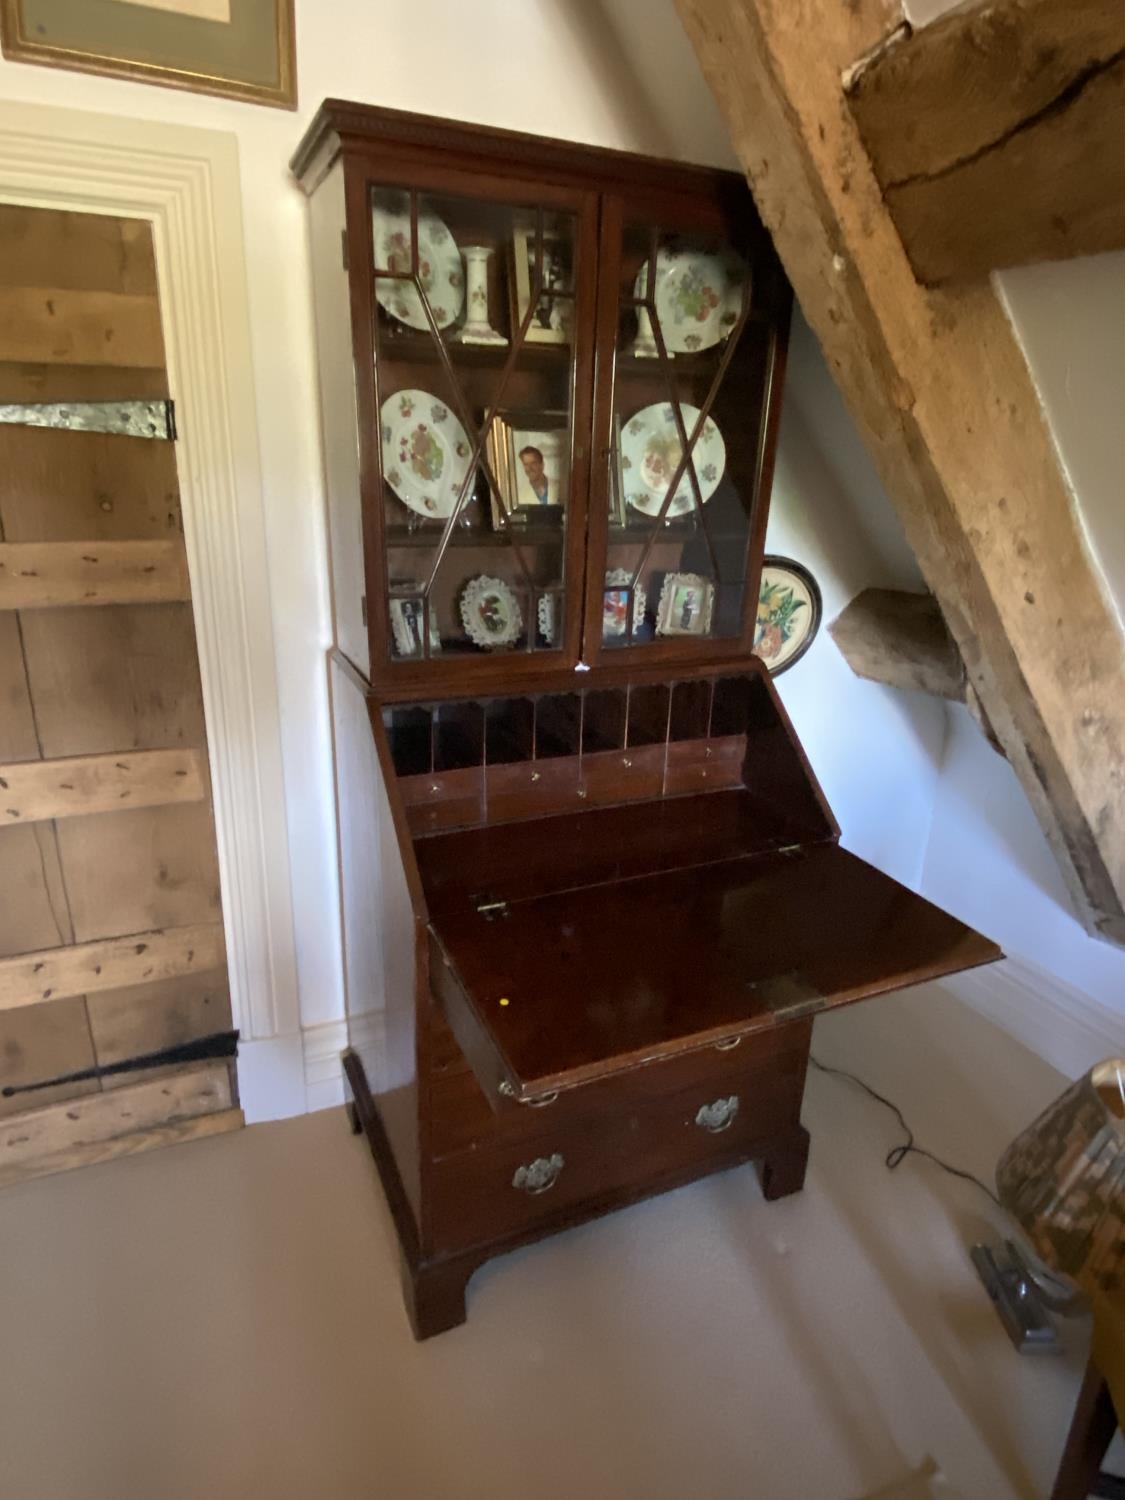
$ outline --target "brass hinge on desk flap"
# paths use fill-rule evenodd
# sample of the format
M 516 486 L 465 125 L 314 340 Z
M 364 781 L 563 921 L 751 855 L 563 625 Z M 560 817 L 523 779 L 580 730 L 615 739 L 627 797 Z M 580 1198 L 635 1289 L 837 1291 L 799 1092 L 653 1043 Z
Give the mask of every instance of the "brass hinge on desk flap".
M 169 400 L 127 400 L 107 402 L 20 403 L 0 405 L 0 424 L 17 425 L 175 441 L 177 436 L 173 401 Z
M 510 909 L 507 900 L 491 900 L 487 898 L 478 898 L 476 905 L 477 914 L 484 916 L 485 920 L 491 921 L 499 917 L 505 918 L 510 915 Z

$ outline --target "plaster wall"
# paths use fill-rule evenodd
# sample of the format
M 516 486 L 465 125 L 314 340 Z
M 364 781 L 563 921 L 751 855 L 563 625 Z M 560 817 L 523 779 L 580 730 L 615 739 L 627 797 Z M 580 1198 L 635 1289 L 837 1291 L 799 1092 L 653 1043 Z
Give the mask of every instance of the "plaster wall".
M 0 61 L 0 90 L 7 99 L 88 109 L 144 123 L 156 120 L 230 131 L 239 141 L 252 339 L 264 485 L 271 599 L 282 728 L 302 1025 L 330 1063 L 335 1052 L 332 1028 L 343 1015 L 331 760 L 324 653 L 331 640 L 305 202 L 289 178 L 287 161 L 321 98 L 331 95 L 725 166 L 735 165 L 723 126 L 669 0 L 478 0 L 470 8 L 442 0 L 297 0 L 300 107 L 295 114 L 146 85 Z M 919 879 L 944 730 L 942 709 L 852 679 L 826 634 L 780 686 L 851 847 L 911 884 Z M 918 576 L 809 332 L 797 319 L 768 546 L 806 561 L 820 578 L 828 618 L 867 584 L 917 586 Z M 305 1107 L 293 1094 L 286 1058 L 277 1053 L 276 1072 L 245 1093 L 257 1118 Z M 316 1098 L 330 1103 L 334 1088 L 324 1085 Z

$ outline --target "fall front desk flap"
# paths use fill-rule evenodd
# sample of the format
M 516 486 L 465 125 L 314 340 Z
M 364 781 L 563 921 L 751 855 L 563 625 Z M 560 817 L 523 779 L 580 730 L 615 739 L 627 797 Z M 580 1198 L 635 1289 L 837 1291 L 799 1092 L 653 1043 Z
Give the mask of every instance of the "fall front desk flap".
M 490 1099 L 498 1078 L 522 1099 L 577 1086 L 613 1073 L 1001 958 L 995 944 L 839 846 L 837 828 L 765 672 L 756 665 L 741 674 L 605 687 L 596 681 L 573 693 L 386 708 L 382 719 L 427 902 L 433 957 L 431 983 Z

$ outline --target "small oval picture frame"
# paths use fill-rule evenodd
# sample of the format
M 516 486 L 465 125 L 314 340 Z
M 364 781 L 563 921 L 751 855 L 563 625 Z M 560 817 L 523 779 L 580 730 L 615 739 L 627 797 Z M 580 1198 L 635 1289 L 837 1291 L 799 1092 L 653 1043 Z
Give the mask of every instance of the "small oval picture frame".
M 772 675 L 778 675 L 792 667 L 807 651 L 818 633 L 822 616 L 822 602 L 819 586 L 810 571 L 794 559 L 776 555 L 765 555 L 760 576 L 758 609 L 753 650 L 766 665 Z

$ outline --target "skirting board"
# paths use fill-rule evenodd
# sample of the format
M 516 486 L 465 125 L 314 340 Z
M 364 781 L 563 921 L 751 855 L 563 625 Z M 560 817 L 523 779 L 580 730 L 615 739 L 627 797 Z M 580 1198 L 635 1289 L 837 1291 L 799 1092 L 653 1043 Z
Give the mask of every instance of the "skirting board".
M 238 1071 L 241 1104 L 249 1124 L 281 1119 L 343 1104 L 345 1096 L 340 1057 L 348 1043 L 347 1024 L 343 1019 L 312 1026 L 286 1036 L 248 1041 L 239 1044 Z
M 1125 1052 L 1125 1016 L 1113 1012 L 1073 986 L 1024 959 L 1008 958 L 1001 962 L 945 979 L 942 985 L 1068 1078 L 1077 1078 L 1099 1060 Z

